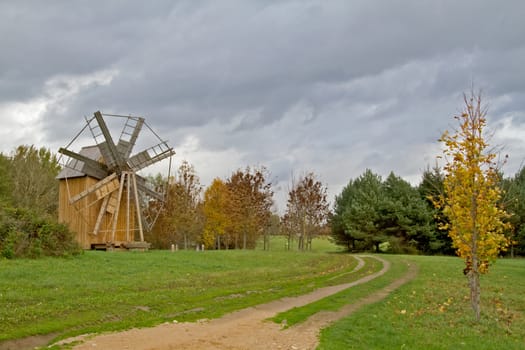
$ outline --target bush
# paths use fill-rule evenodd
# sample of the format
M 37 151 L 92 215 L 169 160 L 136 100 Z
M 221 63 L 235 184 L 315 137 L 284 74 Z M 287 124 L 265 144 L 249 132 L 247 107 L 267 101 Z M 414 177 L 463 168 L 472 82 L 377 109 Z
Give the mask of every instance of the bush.
M 50 218 L 36 214 L 30 210 L 18 208 L 0 207 L 0 256 L 10 259 L 22 257 L 37 258 L 44 256 L 66 256 L 79 254 L 83 251 L 75 240 L 71 231 L 63 224 L 61 224 Z
M 387 249 L 385 252 L 396 254 L 403 254 L 416 255 L 420 254 L 416 246 L 417 242 L 413 241 L 405 242 L 402 238 L 396 237 L 390 237 L 387 245 Z

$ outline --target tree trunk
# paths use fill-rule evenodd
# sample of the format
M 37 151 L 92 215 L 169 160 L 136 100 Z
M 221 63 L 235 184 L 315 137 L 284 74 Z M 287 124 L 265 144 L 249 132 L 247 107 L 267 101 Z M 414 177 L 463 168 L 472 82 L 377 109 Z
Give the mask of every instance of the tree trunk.
M 306 231 L 306 218 L 305 214 L 302 214 L 302 225 L 301 240 L 301 249 L 299 250 L 304 251 L 305 249 Z
M 471 198 L 471 206 L 470 215 L 473 226 L 471 246 L 472 266 L 468 274 L 470 289 L 470 297 L 471 305 L 475 314 L 476 321 L 480 320 L 480 273 L 479 268 L 478 247 L 479 233 L 476 225 L 478 221 L 477 218 L 478 200 L 477 202 L 478 194 L 475 190 Z
M 247 235 L 246 231 L 244 231 L 243 236 L 243 248 L 245 251 L 247 244 Z
M 477 268 L 473 263 L 472 270 L 467 274 L 468 278 L 470 290 L 470 300 L 472 308 L 474 312 L 476 321 L 480 321 L 480 283 L 479 272 Z

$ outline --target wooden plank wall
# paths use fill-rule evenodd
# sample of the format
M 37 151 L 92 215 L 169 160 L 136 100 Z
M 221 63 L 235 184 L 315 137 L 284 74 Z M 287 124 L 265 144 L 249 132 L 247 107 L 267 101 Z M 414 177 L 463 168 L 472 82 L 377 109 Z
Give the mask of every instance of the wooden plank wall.
M 60 180 L 59 187 L 59 221 L 67 224 L 72 231 L 76 233 L 77 239 L 84 249 L 91 249 L 91 244 L 105 244 L 111 241 L 111 216 L 108 212 L 104 217 L 98 234 L 94 236 L 93 232 L 97 218 L 103 200 L 96 201 L 96 196 L 94 192 L 72 205 L 69 204 L 69 198 L 85 190 L 99 180 L 85 176 L 87 177 L 82 177 Z M 114 244 L 119 247 L 122 242 L 126 242 L 139 240 L 135 225 L 136 217 L 133 204 L 133 200 L 130 200 L 130 214 L 129 223 L 130 231 L 128 237 L 126 231 L 127 222 L 126 213 L 126 191 L 123 191 L 122 200 L 120 205 Z

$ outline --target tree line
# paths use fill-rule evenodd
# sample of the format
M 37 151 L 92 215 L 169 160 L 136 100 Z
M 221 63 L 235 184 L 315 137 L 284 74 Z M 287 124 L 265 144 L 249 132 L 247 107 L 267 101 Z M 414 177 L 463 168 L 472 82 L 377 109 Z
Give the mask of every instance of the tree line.
M 328 215 L 328 204 L 326 196 L 326 187 L 311 173 L 305 175 L 290 190 L 285 214 L 281 219 L 273 210 L 273 193 L 272 185 L 268 180 L 268 171 L 263 167 L 248 167 L 236 170 L 226 179 L 215 178 L 208 188 L 204 190 L 193 166 L 184 160 L 178 170 L 176 176 L 163 181 L 168 182 L 167 199 L 156 225 L 147 238 L 156 247 L 165 249 L 175 245 L 182 249 L 192 249 L 204 246 L 205 249 L 253 249 L 261 239 L 264 249 L 269 249 L 269 240 L 272 235 L 283 234 L 287 236 L 289 249 L 296 243 L 299 250 L 310 250 L 312 238 L 321 233 L 326 227 Z M 153 180 L 160 184 L 163 180 L 158 177 Z
M 448 218 L 442 208 L 436 208 L 432 201 L 445 193 L 444 184 L 445 172 L 438 166 L 424 170 L 419 185 L 413 186 L 392 172 L 386 179 L 368 169 L 360 176 L 351 180 L 336 197 L 330 222 L 332 236 L 335 242 L 351 251 L 361 251 L 365 250 L 407 253 L 452 255 L 456 252 L 449 235 Z M 497 186 L 503 190 L 499 204 L 508 214 L 506 219 L 509 224 L 504 234 L 509 238 L 510 246 L 506 254 L 525 256 L 525 168 L 521 168 L 513 177 L 505 177 L 499 172 Z
M 288 249 L 309 250 L 313 238 L 319 235 L 330 236 L 333 241 L 351 251 L 376 251 L 423 254 L 442 254 L 451 255 L 455 252 L 448 229 L 442 224 L 448 220 L 442 209 L 436 208 L 431 200 L 443 193 L 445 174 L 440 167 L 428 168 L 423 172 L 421 181 L 416 187 L 392 172 L 384 179 L 369 169 L 350 181 L 335 198 L 331 208 L 327 196 L 327 187 L 319 181 L 314 173 L 308 173 L 291 182 L 285 212 L 279 216 L 273 209 L 273 190 L 268 171 L 263 167 L 248 167 L 236 170 L 226 179 L 215 178 L 208 187 L 204 188 L 194 167 L 185 160 L 169 180 L 158 175 L 150 179 L 158 186 L 168 185 L 167 200 L 154 228 L 146 237 L 156 248 L 167 249 L 173 244 L 182 249 L 194 249 L 203 246 L 207 249 L 253 249 L 259 241 L 268 250 L 270 238 L 275 235 L 285 235 Z M 0 201 L 3 212 L 7 208 L 29 210 L 37 217 L 57 218 L 58 184 L 55 178 L 60 169 L 56 156 L 49 149 L 30 146 L 19 146 L 9 155 L 0 154 Z M 505 234 L 511 239 L 508 255 L 525 255 L 525 168 L 521 170 L 512 177 L 499 176 L 499 186 L 503 189 L 501 203 L 509 215 L 507 220 L 511 224 Z M 5 232 L 0 240 L 7 241 Z M 152 206 L 161 204 L 152 202 Z
M 149 239 L 157 248 L 169 248 L 173 243 L 183 250 L 203 245 L 207 249 L 253 249 L 260 240 L 266 250 L 269 246 L 269 240 L 272 235 L 285 235 L 288 249 L 309 250 L 314 237 L 321 235 L 330 236 L 335 243 L 344 247 L 349 251 L 367 251 L 400 253 L 453 255 L 456 251 L 446 225 L 448 219 L 443 208 L 436 208 L 434 200 L 444 193 L 445 171 L 437 166 L 425 170 L 418 185 L 414 186 L 392 172 L 385 179 L 368 168 L 363 174 L 351 180 L 335 198 L 331 209 L 327 197 L 327 187 L 321 183 L 313 173 L 308 173 L 292 183 L 288 196 L 285 212 L 280 216 L 272 211 L 273 190 L 265 168 L 248 168 L 235 170 L 227 179 L 215 178 L 206 190 L 201 186 L 194 167 L 184 161 L 175 177 L 169 181 L 168 200 L 155 229 L 150 233 Z M 500 173 L 498 185 L 503 189 L 501 204 L 509 214 L 508 220 L 511 224 L 505 234 L 510 238 L 511 244 L 508 254 L 525 255 L 525 169 L 521 169 L 515 176 L 505 178 Z

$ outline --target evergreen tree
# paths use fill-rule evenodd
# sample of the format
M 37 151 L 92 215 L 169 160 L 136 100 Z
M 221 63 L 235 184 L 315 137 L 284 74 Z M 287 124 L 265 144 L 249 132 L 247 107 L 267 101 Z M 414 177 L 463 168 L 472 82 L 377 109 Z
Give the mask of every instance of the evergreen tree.
M 447 217 L 444 214 L 442 208 L 436 208 L 434 205 L 435 200 L 444 194 L 443 182 L 444 180 L 444 175 L 441 168 L 436 165 L 433 169 L 427 168 L 423 173 L 421 182 L 419 185 L 418 189 L 421 196 L 424 199 L 428 209 L 433 214 L 433 220 L 431 223 L 431 228 L 434 233 L 435 240 L 430 245 L 430 250 L 432 253 L 436 253 L 448 255 L 454 255 L 455 252 L 452 246 L 452 241 L 445 228 L 448 221 Z
M 391 173 L 384 182 L 384 199 L 381 204 L 380 213 L 380 226 L 383 231 L 389 238 L 390 245 L 399 244 L 394 250 L 400 252 L 411 252 L 415 250 L 426 253 L 431 252 L 435 237 L 431 225 L 433 220 L 431 212 L 419 194 L 418 190 L 410 185 L 411 184 L 392 173 Z
M 510 215 L 508 219 L 511 225 L 511 228 L 508 233 L 510 239 L 509 245 L 509 249 L 511 256 L 518 255 L 525 256 L 525 168 L 521 168 L 515 175 L 513 178 L 505 179 L 502 184 L 504 191 L 504 196 L 502 204 Z

